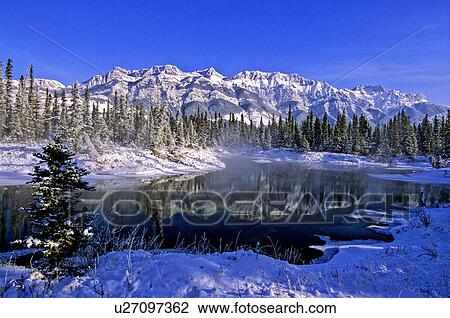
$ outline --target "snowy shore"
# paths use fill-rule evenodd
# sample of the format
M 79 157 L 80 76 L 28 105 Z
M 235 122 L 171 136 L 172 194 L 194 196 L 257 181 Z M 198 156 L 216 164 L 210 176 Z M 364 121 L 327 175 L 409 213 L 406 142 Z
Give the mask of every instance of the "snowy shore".
M 104 179 L 112 179 L 140 177 L 147 177 L 184 174 L 189 173 L 216 170 L 224 168 L 224 164 L 218 159 L 215 153 L 212 149 L 203 149 L 199 150 L 183 148 L 172 151 L 166 151 L 152 152 L 140 149 L 115 146 L 111 148 L 105 148 L 102 152 L 94 151 L 87 152 L 76 156 L 77 162 L 81 166 L 92 173 L 86 177 L 87 181 L 92 181 Z M 0 144 L 0 185 L 18 185 L 23 184 L 30 180 L 28 174 L 33 170 L 33 166 L 39 161 L 32 154 L 41 150 L 41 146 L 27 146 L 12 144 Z
M 192 149 L 184 148 L 173 151 L 161 151 L 152 153 L 142 149 L 116 146 L 111 148 L 106 148 L 101 152 L 91 150 L 76 156 L 79 165 L 92 173 L 87 177 L 88 181 L 111 179 L 173 175 L 218 170 L 226 167 L 221 159 L 232 156 L 241 156 L 258 163 L 265 163 L 285 161 L 293 161 L 310 165 L 326 164 L 353 167 L 380 167 L 388 169 L 411 170 L 406 174 L 396 174 L 390 173 L 370 174 L 374 177 L 390 180 L 425 183 L 450 184 L 450 168 L 434 169 L 425 157 L 417 157 L 414 161 L 404 158 L 395 158 L 388 163 L 378 161 L 373 158 L 355 155 L 323 152 L 310 152 L 300 153 L 288 150 L 276 149 L 266 151 L 256 148 L 229 149 L 225 148 L 205 149 Z M 30 180 L 29 174 L 37 162 L 32 153 L 41 150 L 41 146 L 29 146 L 13 144 L 0 144 L 0 185 L 18 185 L 23 184 Z
M 183 253 L 175 251 L 130 251 L 112 252 L 100 257 L 97 269 L 82 277 L 62 279 L 50 290 L 45 291 L 40 276 L 23 267 L 9 265 L 4 261 L 0 268 L 0 296 L 7 297 L 185 297 L 334 297 L 448 297 L 450 254 L 448 239 L 450 232 L 450 206 L 438 208 L 425 208 L 432 222 L 427 226 L 421 222 L 416 210 L 412 211 L 412 219 L 408 221 L 397 220 L 388 231 L 396 238 L 392 243 L 362 241 L 358 242 L 335 242 L 328 240 L 326 245 L 319 247 L 328 255 L 334 255 L 329 262 L 299 266 L 258 254 L 251 250 L 204 255 Z M 150 153 L 142 150 L 116 147 L 103 152 L 78 155 L 77 159 L 81 166 L 93 172 L 91 179 L 153 176 L 190 173 L 224 168 L 221 158 L 229 156 L 243 156 L 256 162 L 296 161 L 311 164 L 321 163 L 365 167 L 370 166 L 412 170 L 406 174 L 381 174 L 374 177 L 412 182 L 440 182 L 448 184 L 447 169 L 434 170 L 424 157 L 412 162 L 397 159 L 389 164 L 377 162 L 369 158 L 352 155 L 310 152 L 301 154 L 283 150 L 264 151 L 256 149 L 229 150 L 225 149 L 201 150 L 182 149 L 175 152 Z M 25 183 L 36 160 L 31 154 L 40 147 L 9 145 L 2 144 L 0 148 L 0 179 L 2 184 Z
M 220 254 L 201 255 L 170 252 L 154 252 L 141 250 L 114 252 L 101 256 L 97 268 L 83 277 L 67 278 L 60 281 L 49 291 L 44 291 L 39 276 L 22 267 L 12 266 L 0 266 L 0 290 L 4 297 L 197 297 L 449 297 L 449 285 L 450 248 L 448 241 L 450 230 L 450 206 L 441 208 L 425 208 L 431 219 L 431 224 L 427 226 L 421 222 L 419 216 L 412 210 L 412 218 L 408 221 L 399 221 L 389 229 L 396 239 L 390 243 L 328 242 L 325 248 L 339 251 L 329 262 L 309 265 L 294 265 L 249 251 L 242 250 Z M 21 277 L 26 287 L 22 290 L 10 282 Z

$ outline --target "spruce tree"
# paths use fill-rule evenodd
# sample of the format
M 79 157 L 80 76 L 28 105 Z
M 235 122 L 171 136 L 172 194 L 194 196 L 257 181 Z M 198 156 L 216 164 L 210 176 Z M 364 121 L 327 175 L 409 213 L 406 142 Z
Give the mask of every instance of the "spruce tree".
M 12 114 L 10 128 L 11 126 L 10 135 L 11 139 L 15 141 L 25 141 L 25 135 L 26 123 L 25 110 L 28 108 L 27 103 L 27 99 L 25 91 L 25 80 L 23 76 L 20 76 L 18 88 L 15 98 L 14 107 L 14 111 Z
M 33 67 L 34 66 L 30 65 L 29 70 L 29 75 L 28 98 L 28 109 L 27 120 L 29 121 L 28 125 L 27 130 L 29 134 L 29 138 L 34 141 L 40 138 L 43 126 L 42 117 L 40 106 L 40 102 L 38 88 L 35 83 Z
M 312 147 L 314 151 L 322 151 L 323 149 L 323 142 L 322 127 L 322 123 L 321 123 L 319 118 L 317 117 L 316 117 L 314 122 L 313 135 L 313 145 Z
M 58 100 L 58 96 L 56 92 L 55 91 L 54 97 L 54 101 L 52 109 L 51 118 L 51 122 L 52 132 L 57 132 L 59 128 L 60 123 L 59 123 L 61 111 L 60 106 Z
M 331 142 L 331 135 L 330 131 L 331 131 L 327 112 L 324 113 L 322 120 L 322 126 L 321 130 L 322 132 L 322 148 L 324 151 L 328 151 L 330 150 Z
M 338 114 L 337 118 L 337 122 L 335 127 L 334 130 L 334 134 L 333 147 L 334 151 L 341 153 L 345 153 L 349 149 L 348 134 L 348 130 L 346 117 L 346 113 L 345 108 L 342 113 L 343 114 Z
M 415 156 L 417 153 L 417 140 L 415 135 L 414 128 L 411 126 L 410 121 L 408 117 L 405 113 L 406 112 L 402 111 L 401 116 L 401 141 L 402 153 L 407 156 Z
M 41 136 L 44 140 L 50 137 L 52 130 L 52 124 L 51 126 L 52 120 L 52 111 L 51 107 L 53 102 L 52 97 L 47 88 L 46 93 L 46 98 L 44 104 L 43 125 L 43 130 Z
M 82 134 L 83 124 L 83 113 L 80 95 L 79 92 L 79 83 L 73 83 L 71 90 L 71 103 L 68 108 L 67 115 L 68 123 L 68 127 L 70 127 L 71 131 L 70 135 L 68 136 L 71 144 L 74 148 L 77 153 L 80 150 Z
M 427 155 L 431 154 L 432 148 L 432 127 L 428 117 L 428 113 L 426 115 L 422 121 L 420 129 L 420 143 L 421 149 L 420 149 L 423 154 Z
M 443 155 L 442 154 L 442 147 L 440 125 L 439 119 L 436 115 L 434 118 L 433 126 L 432 139 L 432 153 L 437 156 Z
M 446 157 L 446 158 L 450 158 L 450 110 L 448 110 L 445 126 L 444 137 L 445 142 L 444 143 L 444 148 L 443 150 Z
M 38 264 L 45 274 L 55 277 L 70 273 L 72 268 L 66 258 L 75 256 L 79 249 L 87 243 L 92 235 L 89 224 L 90 218 L 85 209 L 79 209 L 81 191 L 94 190 L 82 178 L 89 173 L 78 167 L 73 159 L 74 155 L 61 141 L 58 137 L 54 137 L 53 142 L 43 148 L 43 152 L 34 154 L 40 161 L 31 174 L 32 179 L 29 183 L 34 184 L 33 201 L 26 210 L 32 227 L 32 233 L 25 241 L 26 246 L 42 249 L 46 258 Z
M 66 98 L 66 94 L 64 90 L 62 91 L 61 100 L 61 110 L 59 120 L 59 125 L 57 130 L 58 134 L 63 141 L 65 142 L 69 142 L 69 115 Z
M 83 132 L 88 134 L 90 137 L 94 133 L 93 128 L 93 124 L 91 115 L 90 110 L 90 97 L 88 88 L 86 88 L 84 93 L 83 100 L 82 108 L 83 128 Z
M 3 76 L 3 64 L 1 60 L 0 61 L 0 141 L 4 136 L 4 134 L 6 126 L 6 103 L 5 88 Z
M 12 89 L 13 85 L 13 67 L 12 60 L 9 58 L 7 61 L 5 71 L 5 95 L 4 97 L 5 117 L 3 126 L 4 130 L 4 134 L 8 135 L 13 127 L 11 123 L 13 114 L 13 93 Z
M 351 149 L 353 154 L 361 154 L 362 150 L 362 138 L 360 132 L 359 126 L 359 122 L 358 118 L 356 114 L 354 114 L 353 117 L 350 128 L 351 129 L 350 133 L 351 141 Z

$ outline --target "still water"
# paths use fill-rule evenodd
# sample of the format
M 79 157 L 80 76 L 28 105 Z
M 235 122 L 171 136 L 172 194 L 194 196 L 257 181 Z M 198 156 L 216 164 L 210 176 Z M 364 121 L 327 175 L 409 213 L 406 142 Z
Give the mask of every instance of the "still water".
M 162 247 L 187 246 L 206 242 L 217 250 L 232 250 L 243 246 L 257 249 L 266 254 L 280 256 L 293 252 L 300 256 L 294 262 L 302 263 L 321 256 L 322 252 L 312 247 L 325 244 L 321 237 L 329 237 L 334 240 L 368 240 L 391 241 L 392 236 L 373 230 L 373 225 L 388 226 L 393 208 L 403 211 L 403 217 L 407 217 L 407 207 L 417 203 L 417 194 L 423 190 L 431 201 L 448 200 L 450 192 L 449 186 L 383 180 L 370 177 L 369 173 L 409 173 L 405 170 L 399 171 L 383 168 L 344 166 L 328 164 L 308 164 L 294 161 L 256 162 L 248 158 L 226 158 L 226 169 L 199 175 L 189 175 L 143 179 L 125 179 L 105 180 L 94 183 L 98 191 L 86 194 L 86 204 L 99 211 L 109 210 L 113 205 L 99 205 L 100 202 L 134 199 L 140 202 L 115 205 L 116 212 L 122 210 L 120 216 L 104 213 L 109 222 L 123 225 L 144 223 L 144 227 L 155 222 L 153 216 L 157 213 L 163 236 Z M 0 187 L 0 251 L 11 250 L 11 241 L 25 237 L 30 230 L 24 213 L 19 209 L 29 202 L 32 190 L 28 185 Z

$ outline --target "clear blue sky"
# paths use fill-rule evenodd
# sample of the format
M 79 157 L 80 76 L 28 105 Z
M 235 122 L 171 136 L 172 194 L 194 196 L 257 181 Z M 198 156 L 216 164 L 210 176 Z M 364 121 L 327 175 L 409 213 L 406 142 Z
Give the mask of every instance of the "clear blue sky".
M 296 72 L 306 77 L 325 80 L 331 82 L 422 27 L 427 27 L 334 84 L 339 87 L 353 87 L 360 83 L 378 84 L 411 92 L 424 92 L 432 101 L 450 104 L 450 1 L 265 1 L 261 0 L 249 1 L 182 1 L 178 0 L 126 1 L 3 1 L 0 7 L 0 59 L 14 58 L 15 75 L 25 72 L 28 64 L 35 66 L 37 76 L 57 79 L 66 84 L 76 80 L 82 81 L 99 72 L 95 69 L 105 72 L 116 66 L 138 69 L 160 64 L 174 64 L 183 70 L 190 71 L 212 66 L 225 75 L 251 69 L 270 71 Z M 32 30 L 28 25 L 96 67 L 95 68 L 79 60 Z

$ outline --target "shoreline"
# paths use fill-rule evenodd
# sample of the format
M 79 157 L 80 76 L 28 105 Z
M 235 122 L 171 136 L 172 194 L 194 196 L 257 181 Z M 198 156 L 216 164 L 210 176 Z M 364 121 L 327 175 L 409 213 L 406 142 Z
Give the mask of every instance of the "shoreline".
M 232 149 L 221 147 L 198 149 L 181 148 L 170 150 L 160 150 L 156 154 L 144 149 L 119 146 L 115 146 L 109 149 L 103 149 L 103 153 L 95 151 L 79 154 L 75 157 L 80 166 L 91 172 L 85 179 L 90 182 L 112 179 L 137 178 L 148 178 L 206 172 L 219 170 L 225 167 L 222 158 L 241 156 L 258 163 L 267 163 L 285 161 L 311 165 L 326 165 L 344 167 L 374 168 L 379 167 L 388 170 L 405 170 L 405 174 L 396 173 L 377 173 L 369 174 L 373 177 L 386 180 L 425 183 L 450 184 L 450 167 L 439 169 L 432 168 L 426 157 L 418 156 L 415 161 L 402 157 L 392 158 L 390 163 L 381 162 L 371 157 L 348 154 L 323 152 L 309 152 L 299 153 L 291 150 L 279 149 L 263 150 L 259 148 L 240 148 Z M 0 144 L 0 186 L 24 185 L 30 178 L 28 174 L 37 162 L 32 153 L 40 150 L 40 145 Z
M 394 234 L 394 241 L 389 243 L 353 241 L 347 242 L 335 242 L 329 241 L 327 249 L 337 248 L 338 252 L 327 262 L 308 265 L 295 265 L 247 250 L 240 250 L 218 254 L 194 254 L 171 251 L 162 251 L 126 250 L 108 253 L 100 257 L 98 267 L 84 276 L 76 278 L 67 277 L 55 283 L 52 289 L 41 297 L 100 297 L 94 286 L 103 285 L 103 297 L 235 297 L 239 294 L 248 297 L 448 297 L 448 288 L 444 284 L 449 275 L 446 271 L 450 263 L 450 247 L 445 243 L 450 229 L 450 206 L 439 208 L 425 208 L 433 223 L 426 227 L 414 212 L 410 221 L 395 221 L 387 232 Z M 5 282 L 5 276 L 11 279 L 24 276 L 36 291 L 43 287 L 43 283 L 37 275 L 22 267 L 7 265 L 0 267 L 0 281 Z M 9 297 L 31 297 L 26 294 L 21 295 L 20 291 L 9 288 L 4 296 Z M 132 283 L 131 291 L 124 278 L 127 274 Z

